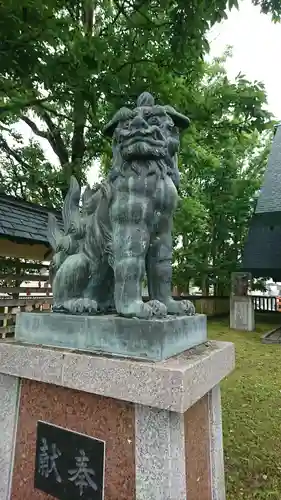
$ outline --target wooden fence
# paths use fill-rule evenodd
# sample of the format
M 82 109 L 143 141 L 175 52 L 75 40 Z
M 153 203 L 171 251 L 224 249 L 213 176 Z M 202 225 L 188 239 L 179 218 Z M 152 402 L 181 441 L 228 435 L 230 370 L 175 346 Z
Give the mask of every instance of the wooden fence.
M 0 297 L 0 338 L 14 337 L 16 313 L 23 311 L 32 312 L 49 311 L 51 310 L 52 302 L 52 297 L 37 297 L 33 296 L 31 297 L 22 297 L 17 299 Z
M 31 295 L 15 297 L 11 296 L 0 297 L 0 338 L 14 337 L 16 314 L 21 311 L 35 312 L 44 311 L 50 311 L 52 307 L 52 299 L 51 288 L 35 287 L 26 287 L 0 287 L 0 292 L 3 293 L 8 289 L 10 294 L 15 295 L 21 293 L 27 293 Z M 209 316 L 216 316 L 227 315 L 229 312 L 229 298 L 223 297 L 183 296 L 174 298 L 177 300 L 186 299 L 190 300 L 195 304 L 196 312 L 206 314 Z M 35 275 L 33 281 L 38 281 L 39 276 Z M 49 277 L 45 277 L 46 282 Z M 148 300 L 145 296 L 144 300 Z M 29 280 L 32 277 L 28 276 Z M 33 295 L 34 292 L 38 295 Z M 42 282 L 42 276 L 40 278 Z
M 50 311 L 52 304 L 52 291 L 48 282 L 49 278 L 49 275 L 33 274 L 6 274 L 0 273 L 0 280 L 4 282 L 4 285 L 0 286 L 0 338 L 8 338 L 14 336 L 16 314 L 21 311 Z M 10 286 L 10 282 L 23 283 L 25 286 Z M 41 266 L 45 268 L 48 266 Z
M 214 316 L 225 315 L 229 314 L 230 306 L 230 301 L 229 297 L 203 296 L 190 296 L 186 297 L 177 297 L 177 299 L 185 298 L 190 300 L 194 303 L 196 308 L 196 312 L 201 313 L 207 314 L 209 316 Z M 261 312 L 272 313 L 281 312 L 281 301 L 278 297 L 272 296 L 257 296 L 253 295 L 252 299 L 254 306 L 254 310 L 257 312 Z M 280 300 L 280 311 L 278 306 Z
M 11 296 L 0 296 L 0 339 L 8 338 L 14 336 L 16 314 L 21 311 L 34 312 L 47 312 L 51 310 L 53 301 L 51 292 L 51 288 L 37 287 L 30 287 L 26 286 L 17 288 L 9 287 L 0 287 L 0 292 L 3 293 L 8 289 Z M 177 300 L 188 299 L 194 303 L 197 313 L 201 313 L 206 314 L 210 317 L 227 316 L 229 313 L 230 304 L 229 297 L 199 296 L 180 296 L 173 297 Z M 252 296 L 254 307 L 256 312 L 261 312 L 274 313 L 278 312 L 278 298 L 265 296 Z M 38 277 L 43 282 L 43 277 L 41 276 L 34 276 L 34 281 L 38 281 Z M 30 294 L 28 295 L 15 297 L 15 295 L 21 293 Z M 45 282 L 47 282 L 48 277 L 45 276 Z M 148 300 L 146 296 L 143 300 Z M 33 295 L 34 293 L 39 295 Z
M 198 295 L 190 295 L 186 296 L 174 296 L 174 299 L 179 300 L 190 300 L 195 305 L 196 313 L 201 314 L 205 314 L 210 317 L 217 316 L 224 316 L 229 314 L 230 310 L 230 302 L 229 297 L 206 296 Z

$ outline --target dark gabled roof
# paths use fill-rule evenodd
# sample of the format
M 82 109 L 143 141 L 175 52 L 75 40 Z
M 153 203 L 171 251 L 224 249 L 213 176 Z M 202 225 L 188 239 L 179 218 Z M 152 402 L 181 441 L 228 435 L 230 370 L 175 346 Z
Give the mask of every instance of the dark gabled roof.
M 258 215 L 254 215 L 252 220 L 244 249 L 244 253 L 242 261 L 242 266 L 243 270 L 251 272 L 254 277 L 270 277 L 275 281 L 281 281 L 281 225 L 270 226 L 264 223 L 263 218 Z
M 5 238 L 12 239 L 24 242 L 24 240 L 35 243 L 42 243 L 49 246 L 47 238 L 47 221 L 49 212 L 55 213 L 59 221 L 61 221 L 61 217 L 60 213 L 54 210 L 42 207 L 38 205 L 0 193 L 0 238 Z
M 256 214 L 263 216 L 264 220 L 266 224 L 275 224 L 273 223 L 281 224 L 281 123 L 276 128 L 267 167 L 265 173 L 262 186 L 255 211 Z
M 250 228 L 244 249 L 244 253 L 242 261 L 243 270 L 252 272 L 254 277 L 270 277 L 275 281 L 281 281 L 281 123 L 276 128 L 276 129 L 268 162 L 254 215 L 250 223 Z

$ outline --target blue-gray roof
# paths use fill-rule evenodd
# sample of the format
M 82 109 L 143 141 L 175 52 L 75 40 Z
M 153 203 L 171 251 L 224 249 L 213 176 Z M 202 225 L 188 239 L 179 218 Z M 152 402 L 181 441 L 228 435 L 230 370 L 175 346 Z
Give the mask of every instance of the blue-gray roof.
M 0 194 L 0 238 L 6 238 L 24 241 L 28 240 L 29 242 L 42 243 L 49 246 L 47 238 L 47 226 L 48 212 L 54 212 L 60 221 L 61 217 L 59 213 L 51 209 L 45 208 L 38 205 L 21 200 L 4 194 Z
M 263 216 L 267 224 L 276 223 L 281 223 L 281 123 L 276 128 L 276 129 L 270 154 L 258 200 L 255 213 Z
M 281 123 L 276 128 L 271 150 L 261 189 L 259 195 L 256 208 L 255 213 L 250 223 L 250 228 L 245 244 L 242 265 L 243 269 L 252 272 L 253 276 L 258 277 L 270 277 L 276 281 L 281 281 Z
M 281 281 L 281 225 L 277 225 L 271 226 L 264 223 L 264 219 L 258 215 L 254 215 L 250 227 L 244 250 L 242 262 L 242 268 L 246 271 L 251 271 L 254 277 L 270 277 L 275 281 Z

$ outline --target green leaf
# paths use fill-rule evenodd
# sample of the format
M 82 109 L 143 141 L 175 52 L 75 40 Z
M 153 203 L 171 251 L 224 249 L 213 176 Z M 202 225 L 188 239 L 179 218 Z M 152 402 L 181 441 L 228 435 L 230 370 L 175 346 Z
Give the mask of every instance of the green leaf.
M 228 8 L 231 9 L 234 7 L 238 9 L 239 8 L 239 4 L 238 0 L 228 0 Z

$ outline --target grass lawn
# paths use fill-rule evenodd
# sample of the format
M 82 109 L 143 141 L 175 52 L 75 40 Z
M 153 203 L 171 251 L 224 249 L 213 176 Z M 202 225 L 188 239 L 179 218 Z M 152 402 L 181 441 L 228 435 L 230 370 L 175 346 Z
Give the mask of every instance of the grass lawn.
M 255 333 L 233 331 L 229 329 L 227 320 L 217 321 L 209 321 L 209 337 L 213 339 L 234 342 L 236 350 L 236 370 L 222 382 L 222 392 L 225 462 L 227 489 L 227 500 L 233 500 L 242 499 L 247 500 L 260 499 L 281 500 L 281 346 L 269 345 L 262 344 L 260 340 L 261 334 L 274 328 L 274 324 L 261 322 L 258 318 L 257 328 Z M 277 319 L 277 323 L 281 324 L 281 315 Z

